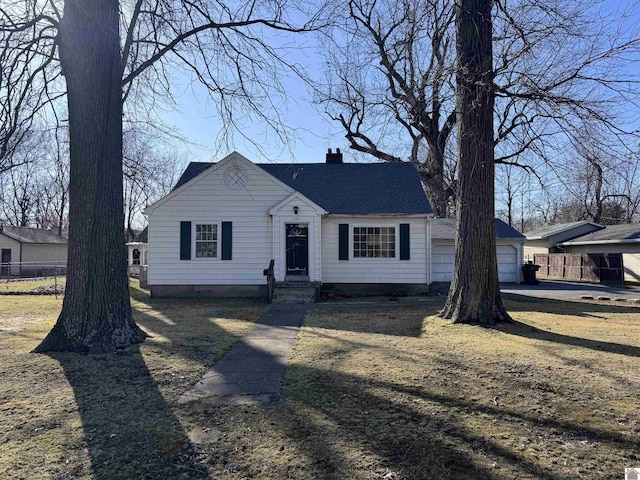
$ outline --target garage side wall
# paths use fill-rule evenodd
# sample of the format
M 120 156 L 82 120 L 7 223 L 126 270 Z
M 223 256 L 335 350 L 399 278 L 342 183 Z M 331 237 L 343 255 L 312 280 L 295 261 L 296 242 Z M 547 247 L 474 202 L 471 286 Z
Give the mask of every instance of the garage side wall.
M 625 283 L 640 283 L 640 253 L 627 253 L 623 255 L 624 277 Z
M 0 234 L 0 251 L 7 249 L 11 251 L 11 262 L 17 264 L 20 260 L 20 243 L 4 235 Z M 19 268 L 17 265 L 12 268 L 11 274 L 14 275 L 18 274 Z M 9 273 L 5 271 L 3 271 L 8 269 L 8 267 L 4 267 L 2 274 Z
M 35 262 L 44 263 L 49 262 L 58 264 L 59 263 L 66 263 L 67 259 L 67 252 L 68 248 L 66 244 L 44 245 L 46 244 L 23 244 L 23 262 Z

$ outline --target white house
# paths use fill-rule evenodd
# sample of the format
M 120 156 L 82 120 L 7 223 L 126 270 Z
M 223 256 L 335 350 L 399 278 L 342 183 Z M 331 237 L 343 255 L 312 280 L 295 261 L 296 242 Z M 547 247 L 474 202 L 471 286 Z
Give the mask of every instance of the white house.
M 67 262 L 67 239 L 51 231 L 27 227 L 4 226 L 0 224 L 0 275 L 18 275 L 23 276 L 37 274 L 43 270 L 47 270 L 56 267 L 65 267 Z
M 148 222 L 148 284 L 153 296 L 246 295 L 264 295 L 266 282 L 263 273 L 273 258 L 275 281 L 300 280 L 322 284 L 323 288 L 339 290 L 354 287 L 376 291 L 426 291 L 431 282 L 428 252 L 432 211 L 414 166 L 409 163 L 346 164 L 342 162 L 342 153 L 328 151 L 326 164 L 255 164 L 235 152 L 217 163 L 191 163 L 172 192 L 147 208 Z
M 499 282 L 518 283 L 522 282 L 523 247 L 526 237 L 501 220 L 495 218 L 496 246 Z M 441 218 L 431 220 L 431 245 L 431 278 L 433 282 L 451 282 L 454 267 L 456 223 L 455 219 Z
M 142 231 L 136 234 L 132 241 L 126 243 L 127 251 L 127 261 L 129 272 L 130 274 L 139 275 L 140 271 L 140 267 L 148 264 L 148 240 L 147 235 L 149 230 L 145 227 Z

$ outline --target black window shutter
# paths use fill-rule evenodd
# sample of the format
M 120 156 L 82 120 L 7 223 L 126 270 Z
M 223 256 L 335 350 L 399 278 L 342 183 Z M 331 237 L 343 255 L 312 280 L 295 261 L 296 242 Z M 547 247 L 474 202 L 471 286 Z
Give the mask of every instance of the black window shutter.
M 410 224 L 400 224 L 400 260 L 410 260 L 410 243 L 409 230 Z
M 222 222 L 222 235 L 221 260 L 232 260 L 232 222 Z
M 339 260 L 349 260 L 349 224 L 339 224 Z
M 180 221 L 180 260 L 191 260 L 191 221 Z

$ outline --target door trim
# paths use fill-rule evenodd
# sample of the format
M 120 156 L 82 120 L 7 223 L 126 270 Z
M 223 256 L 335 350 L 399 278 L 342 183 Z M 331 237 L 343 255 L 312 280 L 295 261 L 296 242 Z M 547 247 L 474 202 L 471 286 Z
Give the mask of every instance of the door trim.
M 276 261 L 276 280 L 283 281 L 286 276 L 286 224 L 308 224 L 308 276 L 311 281 L 320 281 L 321 266 L 319 263 L 318 253 L 320 229 L 320 219 L 312 215 L 278 215 L 274 217 L 272 226 L 273 242 L 273 257 Z
M 298 222 L 284 223 L 285 233 L 285 276 L 294 276 L 298 277 L 305 276 L 308 278 L 309 272 L 309 223 Z M 306 260 L 304 268 L 296 269 L 290 269 L 289 260 L 290 237 L 289 232 L 290 227 L 294 227 L 297 226 L 305 229 L 305 235 L 299 237 L 304 239 Z

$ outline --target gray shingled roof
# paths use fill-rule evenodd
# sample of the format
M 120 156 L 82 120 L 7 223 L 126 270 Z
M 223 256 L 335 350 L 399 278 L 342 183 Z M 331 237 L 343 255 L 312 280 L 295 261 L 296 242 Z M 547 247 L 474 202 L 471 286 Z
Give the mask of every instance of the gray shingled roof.
M 435 239 L 454 239 L 456 231 L 456 220 L 449 218 L 434 218 L 431 223 L 431 237 Z M 515 239 L 524 240 L 525 236 L 501 220 L 496 218 L 495 220 L 496 238 L 503 239 Z
M 268 173 L 302 194 L 332 214 L 431 214 L 432 210 L 424 192 L 415 167 L 409 163 L 402 163 L 332 164 L 256 164 Z M 179 187 L 204 171 L 213 164 L 192 162 L 182 175 L 174 189 Z
M 67 239 L 51 231 L 26 227 L 21 227 L 3 226 L 1 233 L 21 243 L 40 244 L 66 244 L 68 243 Z
M 172 189 L 175 190 L 195 177 L 210 167 L 214 165 L 214 163 L 206 162 L 190 162 L 176 184 Z
M 607 226 L 603 229 L 574 239 L 570 241 L 564 242 L 564 244 L 577 244 L 591 242 L 613 242 L 636 241 L 640 242 L 640 223 L 633 224 L 628 224 Z
M 572 228 L 581 226 L 589 223 L 593 224 L 594 228 L 604 228 L 594 222 L 586 221 L 580 221 L 576 222 L 572 222 L 549 225 L 527 232 L 525 232 L 525 236 L 529 239 L 538 238 L 546 238 L 555 235 L 555 234 L 569 230 Z

